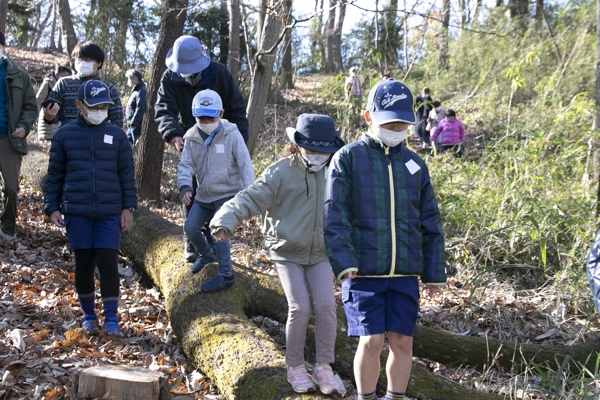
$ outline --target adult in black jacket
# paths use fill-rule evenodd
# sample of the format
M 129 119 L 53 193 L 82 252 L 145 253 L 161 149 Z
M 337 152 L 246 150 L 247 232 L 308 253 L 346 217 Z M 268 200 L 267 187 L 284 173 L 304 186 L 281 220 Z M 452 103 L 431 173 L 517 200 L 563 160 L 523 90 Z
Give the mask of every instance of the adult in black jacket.
M 132 145 L 136 143 L 141 134 L 141 129 L 143 118 L 146 108 L 146 101 L 147 89 L 141 73 L 135 69 L 131 69 L 126 72 L 126 76 L 128 80 L 128 84 L 132 89 L 131 93 L 128 100 L 126 109 L 127 137 Z
M 207 50 L 195 36 L 181 36 L 175 42 L 173 48 L 169 50 L 166 60 L 167 69 L 162 76 L 155 106 L 155 119 L 158 125 L 158 129 L 164 140 L 180 152 L 183 150 L 183 137 L 187 130 L 195 125 L 196 121 L 192 114 L 192 104 L 194 96 L 201 90 L 210 89 L 218 93 L 222 99 L 224 111 L 223 118 L 236 125 L 247 143 L 249 126 L 246 116 L 246 104 L 234 78 L 224 65 L 211 60 Z M 184 253 L 184 259 L 189 262 L 194 262 L 198 256 L 194 247 L 184 235 L 185 248 Z M 182 204 L 183 222 L 187 217 L 188 213 L 193 204 L 189 206 Z M 194 177 L 193 184 L 192 198 L 195 197 L 197 183 Z M 209 243 L 213 243 L 209 232 L 205 231 Z
M 417 117 L 417 124 L 415 128 L 416 132 L 416 136 L 418 136 L 420 140 L 422 147 L 428 146 L 430 142 L 430 132 L 426 126 L 429 113 L 433 108 L 433 100 L 431 96 L 429 87 L 424 87 L 422 93 L 416 97 L 415 101 L 415 105 L 416 109 L 415 113 Z

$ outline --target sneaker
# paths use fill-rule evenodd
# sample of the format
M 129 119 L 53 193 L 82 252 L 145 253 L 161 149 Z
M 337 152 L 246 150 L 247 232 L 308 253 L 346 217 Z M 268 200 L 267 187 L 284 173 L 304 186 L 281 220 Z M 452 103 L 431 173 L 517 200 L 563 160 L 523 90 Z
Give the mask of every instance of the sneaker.
M 6 241 L 11 241 L 16 239 L 16 235 L 11 235 L 7 234 L 0 229 L 0 237 Z
M 321 392 L 326 395 L 331 394 L 341 394 L 340 389 L 334 377 L 331 367 L 327 365 L 316 365 L 313 372 L 312 377 L 313 382 L 318 385 Z
M 84 319 L 81 325 L 81 327 L 91 332 L 96 332 L 99 328 L 99 324 L 97 319 Z
M 316 387 L 309 377 L 306 368 L 304 364 L 294 368 L 288 366 L 287 375 L 287 380 L 291 385 L 293 389 L 296 393 L 306 393 L 315 391 Z
M 194 263 L 190 268 L 191 273 L 196 273 L 203 269 L 206 265 L 212 262 L 216 261 L 214 254 L 208 254 L 210 255 L 198 257 Z
M 216 275 L 216 276 L 203 283 L 201 286 L 202 291 L 207 292 L 214 292 L 231 287 L 234 283 L 234 276 L 232 275 L 228 277 L 224 277 L 220 275 Z
M 118 324 L 118 318 L 107 318 L 105 321 L 103 328 L 106 333 L 108 336 L 112 336 L 123 337 L 123 334 Z

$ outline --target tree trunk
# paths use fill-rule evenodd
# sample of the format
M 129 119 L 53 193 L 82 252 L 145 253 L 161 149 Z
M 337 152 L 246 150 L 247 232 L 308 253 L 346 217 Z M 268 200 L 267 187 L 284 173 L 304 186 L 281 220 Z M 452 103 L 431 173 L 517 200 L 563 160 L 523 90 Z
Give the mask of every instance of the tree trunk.
M 201 283 L 216 273 L 216 264 L 209 265 L 197 275 L 190 275 L 187 266 L 178 255 L 182 239 L 181 228 L 153 214 L 142 208 L 134 214 L 135 222 L 133 228 L 122 236 L 121 249 L 136 267 L 143 268 L 163 294 L 171 325 L 188 358 L 207 374 L 227 399 L 325 399 L 330 397 L 318 394 L 302 395 L 294 393 L 286 380 L 284 352 L 273 340 L 247 319 L 251 316 L 260 315 L 279 321 L 287 319 L 287 301 L 277 277 L 258 273 L 249 268 L 234 265 L 235 283 L 231 289 L 211 294 L 202 293 L 198 289 Z M 415 366 L 412 370 L 412 378 L 407 391 L 409 396 L 437 400 L 465 400 L 502 399 L 502 396 L 468 390 Z M 352 366 L 357 343 L 356 338 L 349 338 L 344 332 L 347 326 L 344 311 L 340 306 L 338 313 L 335 370 L 346 380 L 353 376 Z M 307 344 L 310 354 L 314 354 L 314 331 L 312 326 L 307 334 Z M 378 383 L 378 392 L 385 393 L 385 362 L 382 362 L 382 374 Z M 382 353 L 382 360 L 387 359 L 387 350 Z
M 251 157 L 253 154 L 259 133 L 262 129 L 264 112 L 271 84 L 272 72 L 276 54 L 277 47 L 286 32 L 282 32 L 282 20 L 291 11 L 286 7 L 292 3 L 285 2 L 280 9 L 271 9 L 265 20 L 259 49 L 255 59 L 254 71 L 247 108 L 247 112 L 249 123 L 249 134 L 248 147 Z
M 334 73 L 338 73 L 344 71 L 341 49 L 342 35 L 343 25 L 345 17 L 346 5 L 346 1 L 340 1 L 336 14 L 336 20 L 332 40 L 332 53 Z
M 35 30 L 34 35 L 32 42 L 31 47 L 36 48 L 38 47 L 38 44 L 42 34 L 44 30 L 48 24 L 48 20 L 49 20 L 52 14 L 53 7 L 50 5 L 47 10 L 46 14 L 43 20 L 39 21 L 39 23 Z
M 122 68 L 125 66 L 127 59 L 127 52 L 126 47 L 127 33 L 132 18 L 133 0 L 128 0 L 126 1 L 120 1 L 118 5 L 116 5 L 116 12 L 119 18 L 114 19 L 117 21 L 114 27 L 116 34 L 113 38 L 114 42 L 112 45 L 112 59 L 113 63 Z
M 68 0 L 58 0 L 58 10 L 61 22 L 61 27 L 62 33 L 67 49 L 67 53 L 69 57 L 77 43 L 77 38 L 75 34 L 70 8 Z M 71 60 L 71 68 L 74 69 L 73 60 Z
M 51 3 L 52 11 L 52 21 L 50 37 L 50 42 L 49 46 L 51 50 L 55 51 L 57 47 L 56 46 L 56 42 L 55 37 L 56 33 L 57 11 L 57 0 L 52 0 L 52 5 Z
M 281 63 L 281 69 L 282 71 L 280 85 L 282 89 L 291 89 L 294 87 L 293 82 L 292 50 L 292 30 L 288 29 L 285 33 L 285 37 L 283 43 L 283 55 Z M 292 6 L 292 0 L 286 0 L 286 4 L 285 7 L 290 10 Z M 289 13 L 286 18 L 286 26 L 292 23 Z
M 8 4 L 9 0 L 0 0 L 0 31 L 4 33 L 6 30 L 6 26 L 8 11 Z
M 229 45 L 227 65 L 229 70 L 236 79 L 240 78 L 238 76 L 240 68 L 240 21 L 241 23 L 240 10 L 238 0 L 228 0 L 229 18 Z
M 142 132 L 138 146 L 138 158 L 135 168 L 135 178 L 139 199 L 152 200 L 160 203 L 161 199 L 160 189 L 162 173 L 162 166 L 165 146 L 164 141 L 158 131 L 158 127 L 154 119 L 154 107 L 161 78 L 166 68 L 165 59 L 168 51 L 182 32 L 186 16 L 186 11 L 188 4 L 188 0 L 165 0 L 164 7 L 161 19 L 160 29 L 152 64 L 152 68 L 147 88 L 147 101 L 146 106 L 148 117 L 143 119 Z
M 256 37 L 260 39 L 257 45 L 258 48 L 261 48 L 262 44 L 261 45 L 260 40 L 263 36 L 263 32 L 265 21 L 267 17 L 268 6 L 269 4 L 269 0 L 259 0 L 259 10 L 257 18 L 256 29 Z
M 439 50 L 438 69 L 443 71 L 447 70 L 448 66 L 449 29 L 450 13 L 450 0 L 443 0 L 442 13 L 442 26 L 441 31 L 439 37 Z
M 338 0 L 328 0 L 328 15 L 325 28 L 325 58 L 326 56 L 325 65 L 325 72 L 330 73 L 335 73 L 334 56 L 334 31 L 335 27 L 336 7 Z

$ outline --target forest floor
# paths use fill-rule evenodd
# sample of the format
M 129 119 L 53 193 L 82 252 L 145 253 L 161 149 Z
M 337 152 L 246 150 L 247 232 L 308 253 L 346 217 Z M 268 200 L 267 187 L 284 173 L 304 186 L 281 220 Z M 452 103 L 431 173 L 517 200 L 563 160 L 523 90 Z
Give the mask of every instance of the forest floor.
M 173 399 L 220 399 L 218 391 L 201 371 L 188 361 L 170 327 L 162 297 L 143 274 L 133 269 L 126 258 L 120 258 L 121 292 L 119 307 L 124 338 L 108 337 L 102 334 L 87 336 L 78 328 L 81 318 L 74 286 L 74 259 L 62 230 L 44 222 L 42 210 L 44 196 L 23 182 L 20 198 L 18 227 L 16 241 L 0 241 L 0 370 L 3 376 L 0 385 L 0 399 L 71 399 L 69 389 L 74 371 L 88 366 L 117 364 L 142 367 L 161 372 L 168 379 Z M 457 266 L 450 266 L 453 273 L 443 294 L 432 298 L 422 297 L 418 323 L 456 334 L 514 340 L 525 343 L 569 346 L 594 340 L 599 336 L 600 328 L 597 318 L 575 313 L 566 308 L 549 306 L 552 294 L 543 290 L 529 291 L 523 290 L 492 275 L 482 276 L 482 286 L 472 288 Z M 540 390 L 542 378 L 530 374 L 517 376 L 496 369 L 493 364 L 485 371 L 472 368 L 450 367 L 423 359 L 414 359 L 415 363 L 466 387 L 503 394 L 508 398 L 541 399 L 555 399 L 561 396 Z M 272 264 L 260 244 L 262 237 L 254 219 L 244 224 L 232 242 L 233 261 L 251 267 L 262 273 L 275 274 Z M 173 176 L 178 159 L 176 153 L 167 150 L 164 168 L 168 177 L 163 183 L 164 202 L 160 208 L 152 207 L 152 211 L 181 226 L 177 190 Z M 259 139 L 260 144 L 285 143 L 284 126 L 294 126 L 299 110 L 286 107 L 269 107 L 265 118 L 267 128 Z M 298 77 L 297 89 L 288 93 L 301 102 L 313 96 L 321 76 Z M 274 321 L 255 315 L 252 320 L 283 346 L 285 321 Z M 344 398 L 355 399 L 351 377 L 342 377 L 348 390 Z M 452 238 L 447 238 L 448 252 L 461 251 Z M 339 300 L 340 289 L 338 284 L 336 291 Z M 301 112 L 317 112 L 308 108 Z

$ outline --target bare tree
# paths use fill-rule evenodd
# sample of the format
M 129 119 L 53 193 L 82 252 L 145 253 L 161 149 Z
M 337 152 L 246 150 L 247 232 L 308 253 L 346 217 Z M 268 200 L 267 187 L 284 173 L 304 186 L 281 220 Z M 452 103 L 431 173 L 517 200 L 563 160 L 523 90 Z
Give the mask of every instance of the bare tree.
M 239 30 L 241 19 L 240 10 L 238 0 L 228 0 L 229 20 L 229 54 L 227 62 L 228 69 L 234 77 L 238 77 L 240 62 L 240 28 Z
M 65 40 L 67 48 L 67 53 L 69 57 L 77 43 L 77 39 L 74 28 L 73 23 L 71 16 L 71 12 L 68 0 L 58 0 L 58 10 L 60 18 L 62 35 Z M 71 68 L 74 68 L 73 64 Z
M 285 2 L 278 7 L 269 8 L 269 12 L 265 15 L 265 19 L 259 46 L 258 52 L 255 57 L 254 70 L 250 93 L 247 108 L 247 112 L 249 123 L 249 133 L 248 148 L 252 156 L 256 145 L 258 133 L 262 130 L 263 117 L 271 83 L 273 67 L 276 56 L 276 51 L 278 46 L 283 40 L 286 28 L 282 29 L 283 22 L 290 11 L 291 2 Z M 270 5 L 274 6 L 275 0 L 271 0 Z
M 332 73 L 336 73 L 343 70 L 343 65 L 341 53 L 341 41 L 343 25 L 345 17 L 346 1 L 340 0 L 329 0 L 328 15 L 325 28 L 326 46 L 326 72 Z
M 446 70 L 448 65 L 448 51 L 449 39 L 448 35 L 450 16 L 450 0 L 443 0 L 442 13 L 441 17 L 442 21 L 442 25 L 438 43 L 439 49 L 438 68 L 441 70 Z
M 156 102 L 158 89 L 160 85 L 161 78 L 166 68 L 165 59 L 169 49 L 173 46 L 176 39 L 182 34 L 189 0 L 165 0 L 160 25 L 160 29 L 152 64 L 152 68 L 148 84 L 147 109 L 150 117 L 143 119 L 142 128 L 142 133 L 138 147 L 138 158 L 135 171 L 135 178 L 139 198 L 160 202 L 161 196 L 160 186 L 161 182 L 164 151 L 164 141 L 158 131 L 158 127 L 153 117 L 154 106 Z
M 49 45 L 50 49 L 55 50 L 56 50 L 56 44 L 55 37 L 56 33 L 57 15 L 57 0 L 52 0 L 52 5 L 51 3 L 52 11 L 52 19 L 50 37 L 50 41 Z
M 285 37 L 283 43 L 283 55 L 281 63 L 281 68 L 282 72 L 281 79 L 281 88 L 293 88 L 293 79 L 292 56 L 292 29 L 287 29 L 285 33 Z M 291 14 L 286 15 L 286 24 L 288 25 L 292 23 Z M 285 7 L 291 10 L 292 0 L 286 0 L 286 5 Z

